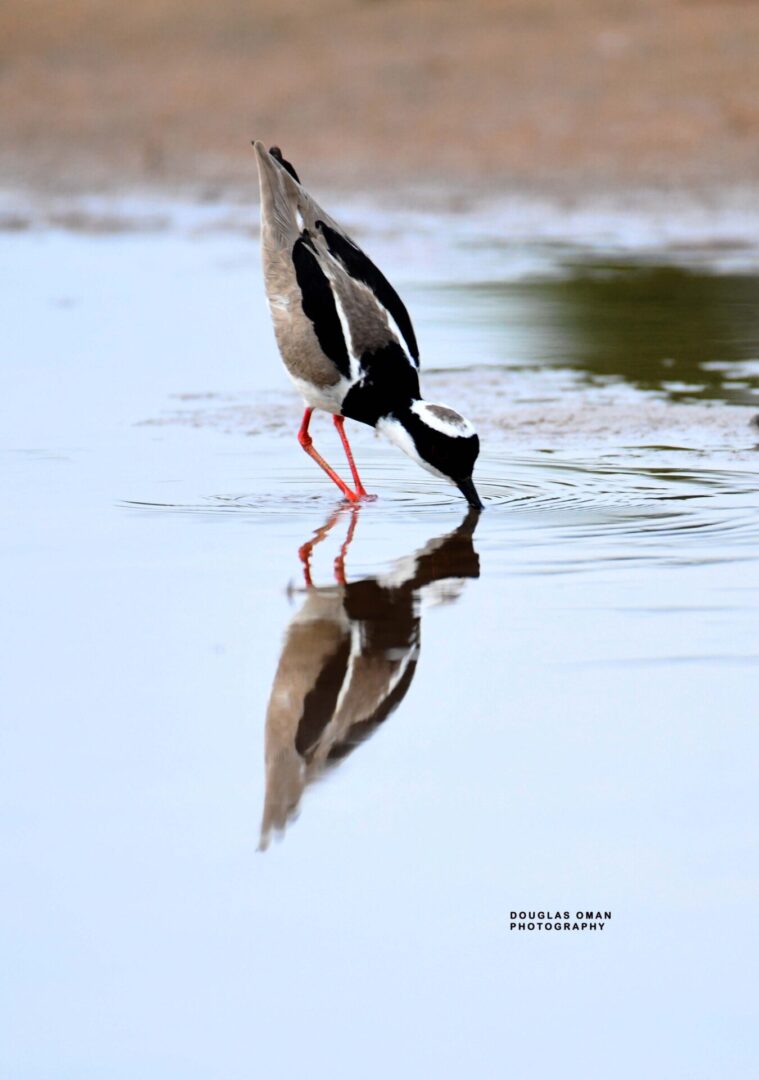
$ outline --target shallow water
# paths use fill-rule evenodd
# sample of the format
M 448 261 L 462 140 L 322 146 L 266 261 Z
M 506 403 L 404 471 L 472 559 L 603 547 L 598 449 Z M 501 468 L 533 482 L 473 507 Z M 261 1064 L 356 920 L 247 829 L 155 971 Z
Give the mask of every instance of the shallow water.
M 748 954 L 754 937 L 759 563 L 759 461 L 749 420 L 757 392 L 759 267 L 722 272 L 702 256 L 599 253 L 548 245 L 486 252 L 491 280 L 466 279 L 473 251 L 451 246 L 444 275 L 421 258 L 393 261 L 392 237 L 374 245 L 410 303 L 434 388 L 478 415 L 478 389 L 489 379 L 478 484 L 488 509 L 477 520 L 451 491 L 362 430 L 352 436 L 366 484 L 380 499 L 353 511 L 343 506 L 293 441 L 298 406 L 283 384 L 263 302 L 255 243 L 243 235 L 86 235 L 49 231 L 2 237 L 2 279 L 8 306 L 3 381 L 2 461 L 5 586 L 3 812 L 1 1073 L 15 1078 L 319 1076 L 557 1076 L 567 1065 L 590 1076 L 755 1076 L 755 1004 Z M 510 910 L 612 910 L 604 932 L 544 934 L 510 931 Z M 639 420 L 655 407 L 679 419 L 676 443 Z M 336 437 L 324 418 L 313 425 L 318 447 L 337 462 Z M 572 414 L 572 439 L 534 417 Z

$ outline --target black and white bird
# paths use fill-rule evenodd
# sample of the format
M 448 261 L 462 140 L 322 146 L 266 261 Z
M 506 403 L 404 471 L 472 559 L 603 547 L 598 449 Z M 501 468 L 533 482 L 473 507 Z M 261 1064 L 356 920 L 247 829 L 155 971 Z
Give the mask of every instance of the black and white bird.
M 419 351 L 412 323 L 401 299 L 380 270 L 303 188 L 295 171 L 277 147 L 267 149 L 258 141 L 253 143 L 257 158 L 261 196 L 261 239 L 265 285 L 278 346 L 287 371 L 307 404 L 298 436 L 301 445 L 352 502 L 366 497 L 344 429 L 345 417 L 369 425 L 389 439 L 426 470 L 457 485 L 471 506 L 483 509 L 471 475 L 479 452 L 479 439 L 472 424 L 452 408 L 422 400 L 419 379 Z M 332 414 L 346 454 L 356 490 L 351 490 L 315 449 L 308 428 L 314 408 Z
M 417 552 L 397 561 L 387 573 L 347 582 L 343 565 L 362 508 L 355 505 L 335 511 L 327 523 L 299 550 L 307 586 L 305 600 L 288 625 L 267 708 L 265 732 L 266 790 L 259 849 L 265 850 L 273 833 L 282 833 L 297 811 L 305 789 L 320 779 L 370 737 L 404 700 L 415 673 L 420 650 L 422 608 L 456 601 L 466 581 L 479 578 L 480 562 L 473 540 L 480 513 L 471 507 L 456 530 L 430 540 Z M 315 587 L 311 581 L 310 552 L 346 514 L 350 515 L 349 532 L 334 565 L 335 585 Z

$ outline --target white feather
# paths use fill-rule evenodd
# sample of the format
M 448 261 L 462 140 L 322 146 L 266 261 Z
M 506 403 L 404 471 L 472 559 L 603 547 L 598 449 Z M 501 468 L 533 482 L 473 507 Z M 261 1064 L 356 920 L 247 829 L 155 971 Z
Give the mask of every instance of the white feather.
M 473 425 L 463 417 L 447 406 L 438 405 L 434 403 L 420 400 L 413 403 L 410 409 L 430 428 L 449 437 L 455 438 L 459 437 L 463 438 L 470 437 L 476 433 Z M 443 410 L 446 415 L 442 416 L 435 410 Z

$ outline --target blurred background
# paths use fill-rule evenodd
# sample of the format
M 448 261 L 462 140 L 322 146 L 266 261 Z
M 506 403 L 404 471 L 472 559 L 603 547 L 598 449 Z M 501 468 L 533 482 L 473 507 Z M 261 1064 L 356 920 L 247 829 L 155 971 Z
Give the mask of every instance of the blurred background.
M 296 162 L 308 162 L 308 178 L 334 186 L 381 188 L 390 178 L 477 192 L 521 188 L 575 194 L 593 186 L 615 189 L 680 185 L 708 193 L 717 185 L 739 186 L 753 180 L 759 166 L 759 6 L 752 0 L 216 0 L 57 0 L 4 0 L 0 8 L 0 183 L 75 192 L 151 185 L 209 196 L 251 186 L 250 138 L 281 143 Z

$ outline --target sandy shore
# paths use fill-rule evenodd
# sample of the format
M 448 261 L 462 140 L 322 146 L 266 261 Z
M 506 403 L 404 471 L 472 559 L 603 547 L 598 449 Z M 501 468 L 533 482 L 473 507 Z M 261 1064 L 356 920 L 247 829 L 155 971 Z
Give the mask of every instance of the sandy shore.
M 743 0 L 426 0 L 245 0 L 130 0 L 129 5 L 90 0 L 4 0 L 0 13 L 0 184 L 41 191 L 70 192 L 151 187 L 213 198 L 250 190 L 252 166 L 248 143 L 252 135 L 280 143 L 315 183 L 381 191 L 404 182 L 441 186 L 459 193 L 518 191 L 571 196 L 597 190 L 683 189 L 710 192 L 751 185 L 759 170 L 759 5 Z
M 687 458 L 695 452 L 710 463 L 745 462 L 755 465 L 759 438 L 759 425 L 755 407 L 728 405 L 681 404 L 638 395 L 633 399 L 618 388 L 580 393 L 567 403 L 543 402 L 538 405 L 511 400 L 509 374 L 498 371 L 487 381 L 488 395 L 483 397 L 480 378 L 475 384 L 458 379 L 455 390 L 457 404 L 473 418 L 488 447 L 503 453 L 576 451 L 627 457 L 656 446 L 674 460 L 682 450 Z M 292 393 L 269 392 L 253 398 L 213 394 L 177 395 L 163 414 L 139 421 L 137 426 L 212 429 L 227 434 L 293 440 L 300 402 Z M 452 394 L 450 377 L 442 373 L 431 373 L 424 380 L 426 394 L 448 399 Z M 329 442 L 331 434 L 320 425 L 321 436 Z M 358 427 L 350 427 L 355 439 Z

